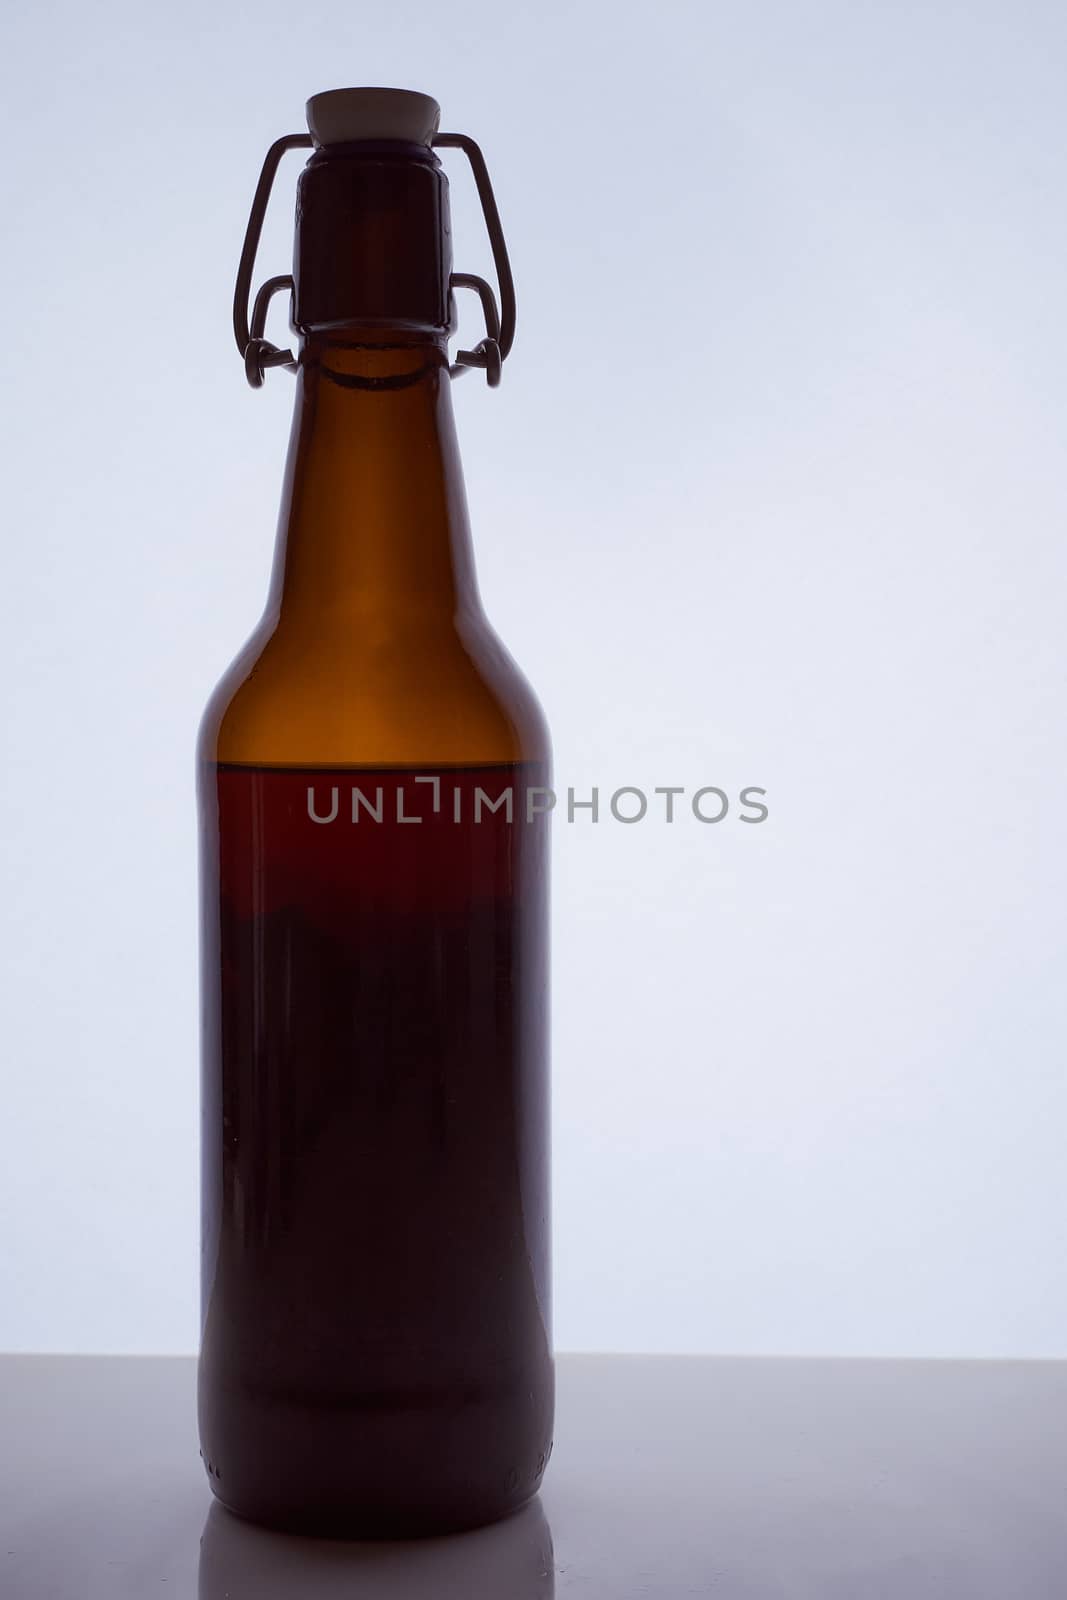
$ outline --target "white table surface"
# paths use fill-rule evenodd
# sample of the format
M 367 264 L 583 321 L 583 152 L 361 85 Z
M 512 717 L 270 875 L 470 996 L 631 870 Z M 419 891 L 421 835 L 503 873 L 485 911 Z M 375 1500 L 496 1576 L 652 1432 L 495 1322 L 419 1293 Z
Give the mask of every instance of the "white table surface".
M 296 1539 L 254 1529 L 214 1506 L 196 1452 L 193 1362 L 187 1358 L 0 1357 L 0 1594 L 7 1600 L 360 1600 L 544 1600 L 551 1595 L 596 1600 L 709 1596 L 738 1600 L 1058 1600 L 1067 1593 L 1067 1363 L 963 1363 L 561 1356 L 556 1449 L 541 1496 L 515 1518 L 474 1534 L 408 1544 L 347 1544 Z

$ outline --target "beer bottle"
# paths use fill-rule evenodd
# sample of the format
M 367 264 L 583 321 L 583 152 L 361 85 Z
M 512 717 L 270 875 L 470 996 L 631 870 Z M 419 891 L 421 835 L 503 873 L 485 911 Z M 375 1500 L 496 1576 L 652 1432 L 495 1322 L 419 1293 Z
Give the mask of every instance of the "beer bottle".
M 202 1334 L 198 1384 L 201 1452 L 214 1494 L 236 1513 L 271 1526 L 316 1534 L 401 1537 L 457 1530 L 499 1519 L 535 1494 L 551 1447 L 553 1394 L 549 1296 L 547 1006 L 548 735 L 538 701 L 487 620 L 477 589 L 453 416 L 451 382 L 468 368 L 496 383 L 515 327 L 512 282 L 495 201 L 479 148 L 464 135 L 439 133 L 437 103 L 411 91 L 346 88 L 308 102 L 308 130 L 271 146 L 253 207 L 237 284 L 234 332 L 253 386 L 277 367 L 295 371 L 295 407 L 270 589 L 264 615 L 209 701 L 197 745 L 202 899 Z M 440 149 L 460 149 L 471 159 L 493 245 L 501 303 L 484 280 L 452 271 L 448 187 Z M 264 209 L 280 156 L 295 146 L 312 151 L 299 178 L 293 275 L 266 281 L 248 321 L 249 289 Z M 488 335 L 450 360 L 457 288 L 477 291 Z M 288 290 L 296 354 L 263 337 L 268 302 Z

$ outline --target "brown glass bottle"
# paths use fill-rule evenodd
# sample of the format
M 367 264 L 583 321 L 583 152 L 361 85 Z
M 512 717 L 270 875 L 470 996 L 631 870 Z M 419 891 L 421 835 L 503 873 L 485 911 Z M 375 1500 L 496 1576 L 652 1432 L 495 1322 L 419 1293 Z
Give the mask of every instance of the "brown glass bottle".
M 553 1398 L 549 1295 L 547 1008 L 548 737 L 537 701 L 485 618 L 476 587 L 451 404 L 447 183 L 425 141 L 358 138 L 319 147 L 303 173 L 298 204 L 294 323 L 301 338 L 294 421 L 269 599 L 262 621 L 212 697 L 200 730 L 203 1048 L 203 1324 L 199 1382 L 201 1449 L 214 1493 L 235 1512 L 276 1527 L 353 1536 L 407 1536 L 479 1525 L 512 1511 L 536 1492 L 551 1445 Z

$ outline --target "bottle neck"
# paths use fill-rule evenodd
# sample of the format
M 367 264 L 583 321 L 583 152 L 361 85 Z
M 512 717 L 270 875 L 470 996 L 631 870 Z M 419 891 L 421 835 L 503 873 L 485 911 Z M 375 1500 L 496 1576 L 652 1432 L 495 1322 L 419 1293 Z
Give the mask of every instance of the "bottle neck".
M 295 409 L 281 510 L 269 608 L 283 623 L 329 628 L 331 621 L 452 626 L 462 617 L 480 611 L 451 398 L 446 345 L 442 336 L 349 328 L 310 336 L 301 352 Z

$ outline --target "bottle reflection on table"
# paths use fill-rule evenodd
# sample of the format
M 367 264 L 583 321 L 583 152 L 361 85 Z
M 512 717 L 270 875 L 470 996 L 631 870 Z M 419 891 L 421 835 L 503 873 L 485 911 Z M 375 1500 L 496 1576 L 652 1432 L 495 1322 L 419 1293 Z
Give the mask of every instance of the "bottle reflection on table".
M 217 1503 L 211 1506 L 201 1539 L 198 1600 L 368 1600 L 531 1600 L 551 1600 L 555 1593 L 552 1537 L 539 1497 L 508 1518 L 474 1532 L 402 1542 L 380 1541 L 353 1542 L 295 1537 L 263 1529 L 235 1517 Z

